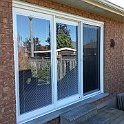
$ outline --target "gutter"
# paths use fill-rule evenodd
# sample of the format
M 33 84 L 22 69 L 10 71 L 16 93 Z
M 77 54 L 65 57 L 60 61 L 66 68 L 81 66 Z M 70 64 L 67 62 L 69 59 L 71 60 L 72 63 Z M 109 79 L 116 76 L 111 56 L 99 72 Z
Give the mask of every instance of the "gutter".
M 106 0 L 80 0 L 86 2 L 87 3 L 95 6 L 103 9 L 111 12 L 119 15 L 124 17 L 124 8 L 121 7 L 110 2 Z
M 123 12 L 124 12 L 124 8 L 115 4 L 110 2 L 111 1 L 105 0 L 95 0 L 98 2 L 105 4 L 105 5 L 115 9 L 120 11 Z

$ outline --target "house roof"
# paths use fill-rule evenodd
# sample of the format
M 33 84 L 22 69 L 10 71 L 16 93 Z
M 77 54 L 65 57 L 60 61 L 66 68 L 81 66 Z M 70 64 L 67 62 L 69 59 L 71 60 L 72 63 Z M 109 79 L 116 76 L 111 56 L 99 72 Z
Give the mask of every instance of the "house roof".
M 124 22 L 124 8 L 121 7 L 110 2 L 106 0 L 50 0 L 52 1 L 64 4 L 70 6 L 86 11 L 100 15 L 102 15 L 106 17 L 112 18 L 116 20 L 119 20 Z

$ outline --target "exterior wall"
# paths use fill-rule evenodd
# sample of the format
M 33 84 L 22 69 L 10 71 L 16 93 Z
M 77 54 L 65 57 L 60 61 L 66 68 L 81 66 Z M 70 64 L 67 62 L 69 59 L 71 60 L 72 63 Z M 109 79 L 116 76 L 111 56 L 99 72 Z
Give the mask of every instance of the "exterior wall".
M 15 109 L 15 90 L 14 73 L 14 59 L 13 53 L 14 55 L 13 42 L 13 35 L 12 31 L 13 27 L 12 22 L 12 0 L 0 0 L 0 124 L 15 124 L 15 116 L 16 118 Z
M 104 43 L 104 59 L 105 63 L 104 70 L 105 68 L 104 75 L 104 81 L 105 85 L 104 86 L 105 92 L 109 92 L 110 93 L 110 97 L 116 94 L 117 93 L 124 91 L 124 82 L 123 84 L 124 76 L 124 57 L 123 59 L 124 53 L 124 48 L 123 50 L 124 45 L 123 40 L 124 42 L 124 23 L 100 16 L 90 13 L 77 9 L 64 5 L 52 2 L 48 0 L 20 0 L 22 1 L 54 9 L 80 16 L 89 18 L 104 22 L 105 24 L 105 31 L 104 38 L 105 36 Z M 14 55 L 13 42 L 13 37 L 12 28 L 13 30 L 12 23 L 12 0 L 0 0 L 0 123 L 5 124 L 15 124 L 15 109 L 15 92 L 14 71 L 14 60 L 13 53 Z M 115 48 L 110 48 L 110 39 L 114 39 L 116 44 L 115 43 Z M 59 118 L 48 122 L 48 124 L 56 124 L 59 122 Z M 102 100 L 97 103 L 104 101 Z

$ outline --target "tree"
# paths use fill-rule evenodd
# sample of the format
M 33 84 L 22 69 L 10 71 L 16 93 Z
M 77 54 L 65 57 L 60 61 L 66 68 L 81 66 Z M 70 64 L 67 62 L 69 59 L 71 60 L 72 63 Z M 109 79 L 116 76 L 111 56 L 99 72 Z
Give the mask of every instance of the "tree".
M 34 50 L 36 51 L 40 50 L 41 45 L 40 42 L 41 42 L 38 37 L 34 38 L 36 37 L 33 38 L 34 44 Z
M 38 37 L 33 37 L 34 46 L 34 50 L 37 51 L 41 50 L 42 49 L 42 45 L 39 43 L 41 42 Z M 29 52 L 31 52 L 31 40 L 30 39 L 26 39 L 24 42 L 24 46 L 26 47 Z M 48 48 L 47 44 L 46 47 L 47 48 Z
M 57 49 L 66 47 L 73 48 L 72 43 L 71 45 L 72 40 L 71 42 L 70 30 L 67 29 L 67 25 L 65 24 L 57 23 L 56 26 L 56 37 L 57 45 Z M 46 41 L 48 44 L 49 42 L 49 47 L 50 45 L 50 34 Z
M 57 23 L 56 27 L 56 31 L 57 35 L 56 33 L 57 45 L 57 49 L 66 47 L 73 48 L 72 43 L 71 45 L 71 41 L 70 30 L 67 29 L 67 25 L 65 24 Z
M 57 37 L 57 49 L 66 47 L 73 48 L 73 47 L 71 43 L 70 37 L 66 34 L 63 32 L 59 33 L 56 37 Z

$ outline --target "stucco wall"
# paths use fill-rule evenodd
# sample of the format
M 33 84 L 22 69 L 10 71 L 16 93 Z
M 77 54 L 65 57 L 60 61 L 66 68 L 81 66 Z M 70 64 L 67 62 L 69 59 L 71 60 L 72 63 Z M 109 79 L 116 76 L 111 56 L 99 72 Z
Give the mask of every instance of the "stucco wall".
M 65 12 L 70 13 L 84 17 L 101 21 L 105 23 L 104 28 L 105 29 L 104 36 L 104 59 L 105 63 L 104 68 L 105 69 L 104 80 L 105 92 L 109 92 L 111 97 L 112 96 L 116 94 L 116 93 L 124 91 L 124 82 L 123 84 L 124 78 L 124 57 L 123 59 L 124 53 L 124 23 L 119 22 L 112 19 L 100 16 L 90 13 L 74 8 L 64 5 L 55 3 L 48 0 L 20 0 L 23 1 L 28 2 L 34 4 L 35 4 L 49 8 L 51 8 Z M 15 124 L 15 92 L 14 71 L 14 58 L 13 53 L 14 55 L 13 42 L 12 19 L 12 0 L 0 0 L 0 123 L 3 124 Z M 110 39 L 114 39 L 116 44 L 114 49 L 110 47 Z M 58 123 L 59 119 L 56 119 L 50 122 L 49 123 L 49 124 L 53 123 L 54 124 Z

